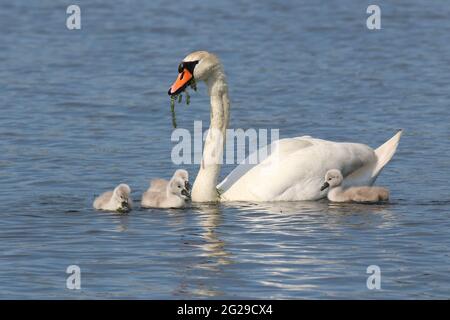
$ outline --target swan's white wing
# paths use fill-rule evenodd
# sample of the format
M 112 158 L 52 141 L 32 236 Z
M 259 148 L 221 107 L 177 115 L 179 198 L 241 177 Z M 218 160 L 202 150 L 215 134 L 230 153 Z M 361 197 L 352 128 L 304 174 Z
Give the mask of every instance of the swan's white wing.
M 265 146 L 251 154 L 234 169 L 229 174 L 217 187 L 221 192 L 225 192 L 236 182 L 250 170 L 265 160 L 273 155 L 277 155 L 282 154 L 286 156 L 291 153 L 295 152 L 313 145 L 308 140 L 311 136 L 301 136 L 303 137 L 290 138 L 278 140 L 274 142 L 269 146 Z M 256 163 L 251 163 L 253 159 L 257 159 Z
M 217 187 L 221 189 L 221 201 L 276 201 L 315 200 L 326 196 L 326 191 L 321 192 L 320 189 L 326 172 L 331 169 L 340 169 L 345 178 L 343 183 L 347 186 L 364 185 L 371 185 L 375 180 L 383 168 L 392 158 L 398 145 L 401 135 L 401 131 L 375 151 L 366 145 L 351 143 L 339 143 L 307 137 L 285 139 L 277 141 L 268 157 L 256 165 L 250 165 L 244 164 L 239 166 Z
M 326 172 L 330 169 L 340 169 L 345 176 L 369 163 L 376 161 L 376 156 L 373 150 L 366 145 L 351 143 L 339 143 L 307 137 L 294 138 L 279 140 L 269 156 L 259 164 L 248 167 L 248 170 L 240 169 L 231 173 L 219 187 L 222 191 L 222 199 L 230 201 L 275 201 L 314 200 L 324 197 L 327 193 L 320 190 Z
M 346 177 L 343 183 L 344 187 L 351 186 L 357 186 L 372 185 L 376 180 L 378 176 L 384 167 L 392 158 L 395 153 L 399 143 L 402 134 L 402 130 L 399 130 L 399 132 L 386 142 L 375 150 L 376 157 L 376 161 L 372 161 L 355 171 Z

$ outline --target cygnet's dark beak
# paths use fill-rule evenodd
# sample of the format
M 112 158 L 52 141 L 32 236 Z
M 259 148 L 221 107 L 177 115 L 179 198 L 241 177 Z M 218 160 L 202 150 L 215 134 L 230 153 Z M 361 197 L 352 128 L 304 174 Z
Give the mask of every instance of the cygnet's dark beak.
M 128 213 L 131 209 L 129 205 L 128 201 L 123 201 L 122 200 L 121 205 L 117 210 L 117 212 L 122 213 Z
M 320 191 L 322 191 L 326 189 L 330 186 L 328 182 L 325 182 L 320 189 Z
M 121 204 L 121 211 L 124 212 L 130 211 L 130 207 L 128 201 L 124 200 L 126 201 L 122 201 Z
M 187 182 L 186 180 L 185 185 L 185 189 L 189 191 L 191 190 L 191 186 L 188 180 Z
M 185 196 L 189 199 L 191 198 L 190 192 L 186 189 L 183 189 L 181 192 L 181 194 Z

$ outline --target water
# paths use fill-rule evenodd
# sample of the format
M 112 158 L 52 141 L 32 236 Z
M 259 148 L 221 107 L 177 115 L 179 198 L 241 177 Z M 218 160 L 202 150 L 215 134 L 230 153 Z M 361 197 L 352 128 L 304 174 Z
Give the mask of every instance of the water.
M 82 31 L 68 31 L 65 26 L 67 1 L 4 1 L 0 13 L 1 46 L 0 53 L 0 178 L 1 186 L 0 263 L 0 298 L 66 298 L 326 298 L 409 299 L 450 298 L 449 235 L 450 223 L 450 140 L 450 7 L 445 1 L 378 1 L 382 11 L 382 30 L 370 31 L 365 28 L 367 1 L 257 1 L 208 2 L 193 0 L 178 5 L 160 1 L 128 1 L 117 4 L 78 0 L 82 13 Z M 393 135 L 398 127 L 405 130 L 398 152 L 377 182 L 391 189 L 392 202 L 384 205 L 333 205 L 326 201 L 266 204 L 239 203 L 210 206 L 199 205 L 187 210 L 135 210 L 125 217 L 94 211 L 91 207 L 94 196 L 124 181 L 130 184 L 137 201 L 152 177 L 167 177 L 178 167 L 171 163 L 171 124 L 167 89 L 176 76 L 178 62 L 188 53 L 199 48 L 215 52 L 222 58 L 229 81 L 232 104 L 231 128 L 280 128 L 281 137 L 308 135 L 334 140 L 362 142 L 376 147 Z M 177 107 L 178 126 L 192 130 L 194 120 L 209 121 L 209 100 L 201 83 L 188 108 Z M 81 267 L 82 290 L 66 290 L 66 267 L 75 264 Z M 379 265 L 382 275 L 381 290 L 367 290 L 368 265 Z M 234 167 L 229 164 L 222 169 L 222 178 Z M 185 166 L 194 177 L 198 166 Z

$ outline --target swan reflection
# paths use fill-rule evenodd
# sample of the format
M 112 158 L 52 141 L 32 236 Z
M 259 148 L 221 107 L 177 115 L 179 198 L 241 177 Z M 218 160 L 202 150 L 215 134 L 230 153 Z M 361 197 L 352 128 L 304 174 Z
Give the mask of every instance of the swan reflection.
M 245 213 L 244 220 L 257 222 L 262 221 L 270 227 L 271 224 L 275 229 L 284 223 L 292 224 L 298 222 L 310 223 L 315 226 L 322 223 L 324 227 L 332 227 L 341 228 L 340 223 L 346 223 L 346 225 L 351 227 L 353 223 L 355 227 L 360 227 L 361 221 L 365 221 L 370 228 L 386 228 L 392 226 L 395 221 L 395 217 L 390 208 L 396 204 L 386 203 L 376 204 L 340 203 L 333 203 L 325 200 L 319 201 L 276 202 L 251 203 L 243 202 L 224 203 L 223 207 L 233 208 Z
M 201 235 L 205 242 L 200 247 L 204 252 L 204 256 L 209 258 L 210 263 L 198 267 L 206 268 L 217 271 L 219 266 L 232 263 L 231 255 L 225 251 L 225 242 L 219 238 L 216 230 L 221 224 L 223 219 L 220 206 L 215 204 L 210 205 L 202 205 L 193 209 L 194 212 L 198 214 L 199 222 L 200 226 L 204 229 Z
M 221 207 L 215 204 L 194 205 L 189 212 L 175 214 L 171 215 L 172 222 L 181 227 L 191 219 L 195 219 L 195 225 L 198 226 L 200 231 L 195 233 L 188 241 L 183 237 L 182 246 L 184 251 L 191 251 L 199 248 L 200 252 L 196 254 L 194 259 L 186 260 L 189 262 L 183 264 L 180 273 L 182 275 L 181 280 L 174 294 L 183 296 L 187 293 L 196 296 L 206 296 L 210 297 L 219 296 L 223 296 L 223 292 L 217 291 L 213 285 L 204 281 L 205 274 L 211 274 L 207 277 L 223 277 L 224 271 L 223 267 L 233 263 L 232 255 L 226 251 L 226 243 L 218 236 L 217 229 L 221 226 L 223 219 Z

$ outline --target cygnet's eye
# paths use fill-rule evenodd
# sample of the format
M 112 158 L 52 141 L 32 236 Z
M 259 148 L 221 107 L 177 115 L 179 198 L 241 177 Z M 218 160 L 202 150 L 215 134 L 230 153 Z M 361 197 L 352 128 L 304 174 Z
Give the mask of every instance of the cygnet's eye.
M 332 180 L 331 176 L 329 179 L 328 177 L 328 181 L 331 181 Z
M 178 72 L 181 73 L 184 69 L 184 64 L 182 63 L 180 63 L 178 67 Z
M 179 185 L 176 187 L 181 188 L 181 186 Z

